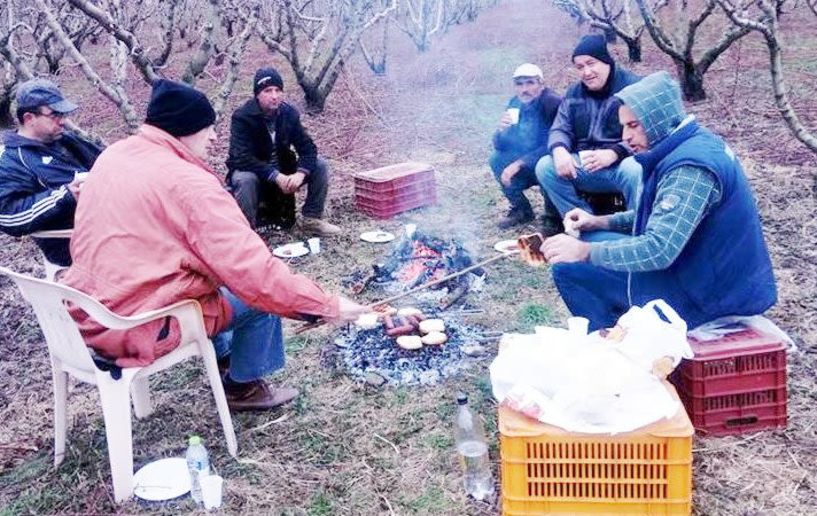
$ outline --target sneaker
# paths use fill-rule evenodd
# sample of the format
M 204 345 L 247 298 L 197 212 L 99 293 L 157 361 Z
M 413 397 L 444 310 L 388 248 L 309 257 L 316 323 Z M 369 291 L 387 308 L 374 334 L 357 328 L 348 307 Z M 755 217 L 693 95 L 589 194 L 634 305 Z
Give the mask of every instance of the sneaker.
M 300 227 L 302 231 L 318 236 L 323 237 L 335 236 L 341 233 L 341 228 L 338 226 L 330 223 L 318 218 L 308 217 L 303 217 L 300 222 Z
M 559 218 L 553 216 L 543 215 L 541 221 L 542 219 L 541 234 L 546 238 L 554 235 L 559 234 L 564 232 L 564 228 L 562 220 L 558 219 Z
M 534 219 L 532 211 L 515 209 L 511 209 L 508 213 L 498 224 L 499 229 L 506 229 L 529 222 Z
M 295 399 L 300 394 L 297 389 L 288 387 L 270 388 L 265 381 L 259 379 L 251 382 L 238 384 L 231 382 L 225 386 L 225 394 L 228 406 L 232 412 L 269 410 L 285 404 Z

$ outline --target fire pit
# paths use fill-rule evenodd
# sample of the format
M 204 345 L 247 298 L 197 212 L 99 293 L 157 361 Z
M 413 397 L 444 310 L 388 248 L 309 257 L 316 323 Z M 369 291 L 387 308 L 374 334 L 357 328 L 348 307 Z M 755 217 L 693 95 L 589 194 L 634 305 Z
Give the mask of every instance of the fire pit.
M 459 310 L 447 315 L 435 314 L 426 308 L 422 310 L 430 316 L 444 318 L 448 339 L 443 345 L 425 346 L 417 350 L 406 350 L 399 347 L 393 338 L 387 335 L 384 326 L 380 325 L 374 329 L 362 330 L 350 325 L 339 332 L 334 342 L 339 349 L 342 361 L 349 374 L 357 378 L 370 381 L 373 375 L 391 384 L 414 385 L 420 384 L 424 385 L 435 384 L 444 379 L 455 375 L 467 368 L 485 354 L 485 349 L 482 344 L 488 337 L 478 328 L 468 326 L 458 321 L 463 315 L 456 314 Z
M 382 295 L 399 293 L 438 279 L 471 266 L 474 263 L 469 254 L 458 241 L 451 239 L 446 240 L 416 231 L 411 237 L 405 236 L 396 243 L 392 251 L 381 263 L 372 264 L 372 271 L 358 271 L 343 281 L 355 296 L 368 290 L 375 291 Z M 485 275 L 484 269 L 479 268 L 471 272 L 442 283 L 420 297 L 425 301 L 438 303 L 439 307 L 444 310 L 463 300 L 473 285 L 481 282 Z

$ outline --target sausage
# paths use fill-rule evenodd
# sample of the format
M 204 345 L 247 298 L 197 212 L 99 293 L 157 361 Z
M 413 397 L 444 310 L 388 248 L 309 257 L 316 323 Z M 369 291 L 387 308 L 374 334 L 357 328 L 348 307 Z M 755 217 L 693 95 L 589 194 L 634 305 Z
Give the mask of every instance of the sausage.
M 408 324 L 412 325 L 414 328 L 419 329 L 420 323 L 420 319 L 418 318 L 414 315 L 408 315 L 406 317 Z
M 383 319 L 386 329 L 391 329 L 395 327 L 393 319 L 392 319 L 391 315 L 387 314 L 383 314 Z
M 395 337 L 403 335 L 407 335 L 412 333 L 416 330 L 413 326 L 409 325 L 405 325 L 403 326 L 396 326 L 393 328 L 386 330 L 386 334 L 391 337 Z

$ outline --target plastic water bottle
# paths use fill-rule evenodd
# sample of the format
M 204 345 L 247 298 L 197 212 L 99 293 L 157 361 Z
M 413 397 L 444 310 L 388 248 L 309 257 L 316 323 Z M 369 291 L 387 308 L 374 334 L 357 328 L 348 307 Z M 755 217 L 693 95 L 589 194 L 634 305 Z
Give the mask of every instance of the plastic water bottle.
M 202 439 L 198 435 L 194 435 L 189 438 L 188 444 L 189 444 L 186 454 L 186 459 L 191 481 L 191 496 L 197 504 L 202 503 L 202 496 L 201 487 L 199 481 L 199 475 L 208 475 L 210 471 L 208 452 L 202 443 Z
M 488 449 L 481 420 L 473 414 L 469 408 L 466 394 L 459 394 L 457 398 L 458 408 L 455 430 L 456 445 L 463 469 L 465 490 L 467 494 L 478 500 L 484 500 L 494 494 L 494 487 L 488 453 Z

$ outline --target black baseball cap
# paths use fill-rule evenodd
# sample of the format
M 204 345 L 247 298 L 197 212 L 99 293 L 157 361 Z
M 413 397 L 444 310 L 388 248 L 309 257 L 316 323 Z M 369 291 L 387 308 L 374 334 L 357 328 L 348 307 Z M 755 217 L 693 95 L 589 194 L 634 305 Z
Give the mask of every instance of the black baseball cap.
M 77 105 L 67 100 L 59 89 L 56 84 L 46 79 L 33 79 L 23 83 L 18 86 L 16 96 L 16 100 L 18 108 L 23 109 L 29 109 L 43 106 L 47 106 L 56 113 L 63 114 L 67 114 L 79 109 Z

